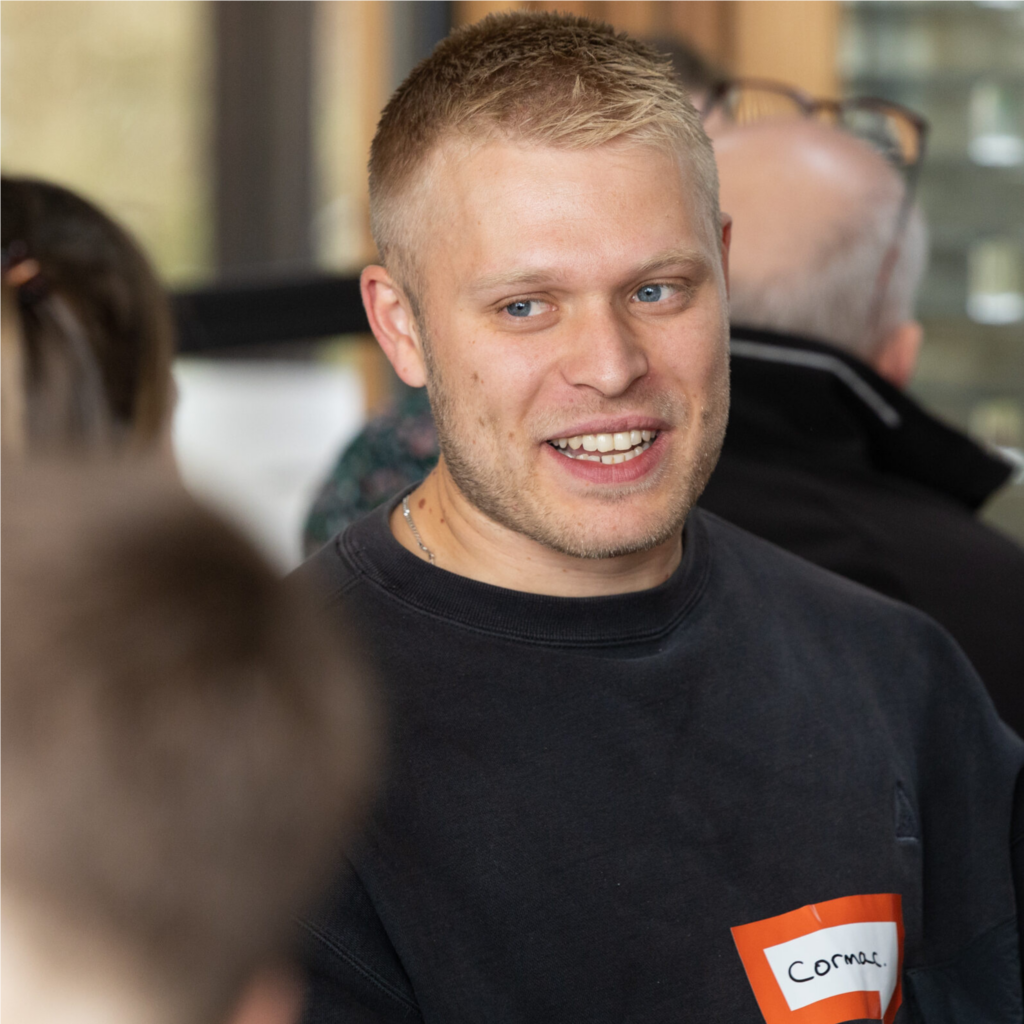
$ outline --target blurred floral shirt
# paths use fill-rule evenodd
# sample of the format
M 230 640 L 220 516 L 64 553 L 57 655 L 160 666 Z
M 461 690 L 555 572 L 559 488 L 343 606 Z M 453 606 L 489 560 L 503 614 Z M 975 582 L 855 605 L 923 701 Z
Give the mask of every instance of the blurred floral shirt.
M 437 436 L 425 388 L 416 389 L 405 388 L 391 410 L 370 420 L 361 432 L 342 454 L 315 499 L 306 521 L 304 533 L 304 548 L 307 555 L 316 551 L 351 523 L 406 487 L 424 478 L 436 464 L 439 456 Z

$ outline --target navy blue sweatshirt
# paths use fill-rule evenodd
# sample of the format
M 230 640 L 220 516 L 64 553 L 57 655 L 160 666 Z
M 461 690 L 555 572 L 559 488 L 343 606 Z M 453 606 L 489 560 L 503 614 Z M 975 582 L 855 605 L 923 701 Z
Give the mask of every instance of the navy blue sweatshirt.
M 320 912 L 306 922 L 307 1022 L 422 1021 L 438 1024 L 611 1022 L 756 1024 L 773 999 L 816 999 L 872 976 L 897 1021 L 1008 1023 L 1023 1019 L 1012 849 L 1020 829 L 1012 812 L 1024 747 L 1000 721 L 969 663 L 946 633 L 923 614 L 817 568 L 700 510 L 687 520 L 682 564 L 665 584 L 645 592 L 581 600 L 507 591 L 450 574 L 409 554 L 391 535 L 386 518 L 394 501 L 356 523 L 306 565 L 340 615 L 355 621 L 379 664 L 390 725 L 391 765 L 372 823 Z M 733 928 L 794 913 L 778 926 L 796 928 L 796 944 L 742 958 Z M 879 914 L 856 911 L 862 896 L 901 906 L 899 957 L 856 930 Z M 802 939 L 805 920 L 852 926 Z

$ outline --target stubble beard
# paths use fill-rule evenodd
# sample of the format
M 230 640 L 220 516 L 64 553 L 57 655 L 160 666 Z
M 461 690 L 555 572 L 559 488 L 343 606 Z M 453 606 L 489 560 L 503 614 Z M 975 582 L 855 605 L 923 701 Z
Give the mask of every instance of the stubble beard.
M 650 550 L 678 535 L 716 465 L 724 438 L 729 400 L 727 357 L 718 384 L 709 391 L 707 406 L 689 418 L 676 400 L 669 421 L 679 424 L 690 422 L 690 429 L 701 429 L 701 444 L 663 508 L 649 514 L 646 521 L 628 537 L 607 541 L 587 535 L 585 512 L 580 523 L 577 518 L 550 506 L 535 485 L 536 478 L 523 460 L 519 467 L 487 458 L 465 441 L 459 426 L 462 416 L 452 389 L 448 388 L 434 357 L 425 331 L 421 331 L 424 347 L 428 394 L 436 427 L 440 450 L 450 477 L 467 501 L 490 519 L 553 550 L 572 557 L 588 559 L 608 559 Z M 660 482 L 656 476 L 654 482 L 643 481 L 632 487 L 616 487 L 605 501 L 623 505 L 635 495 L 654 488 Z

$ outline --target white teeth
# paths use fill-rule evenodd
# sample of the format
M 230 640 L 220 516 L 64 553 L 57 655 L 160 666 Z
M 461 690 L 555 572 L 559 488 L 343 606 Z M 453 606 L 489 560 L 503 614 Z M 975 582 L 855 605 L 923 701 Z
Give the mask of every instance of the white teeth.
M 643 430 L 632 430 L 609 434 L 590 434 L 554 439 L 549 443 L 568 457 L 608 464 L 615 464 L 631 460 L 646 450 L 657 436 L 657 431 Z M 586 454 L 591 452 L 610 453 L 614 454 L 596 455 Z M 576 456 L 571 452 L 580 452 Z
M 616 453 L 600 455 L 583 452 L 574 455 L 569 451 L 560 450 L 565 457 L 577 460 L 599 462 L 609 465 L 623 463 L 631 460 L 650 448 L 650 443 L 642 443 L 631 450 L 623 453 Z

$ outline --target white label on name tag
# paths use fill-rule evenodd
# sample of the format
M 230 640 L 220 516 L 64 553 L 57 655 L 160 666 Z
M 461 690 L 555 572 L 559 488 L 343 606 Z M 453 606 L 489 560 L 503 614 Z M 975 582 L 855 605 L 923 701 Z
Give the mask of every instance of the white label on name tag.
M 845 924 L 821 929 L 763 950 L 791 1012 L 829 997 L 857 991 L 878 991 L 882 1013 L 887 1009 L 897 983 L 899 967 L 899 943 L 896 923 L 892 921 L 870 921 Z

